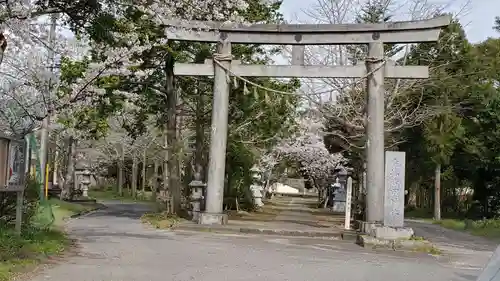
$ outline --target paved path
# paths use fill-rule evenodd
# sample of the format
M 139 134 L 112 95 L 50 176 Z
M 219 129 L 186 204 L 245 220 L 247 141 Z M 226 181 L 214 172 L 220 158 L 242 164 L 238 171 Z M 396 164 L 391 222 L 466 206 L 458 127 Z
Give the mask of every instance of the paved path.
M 343 229 L 344 219 L 344 214 L 334 213 L 327 210 L 312 208 L 311 205 L 315 205 L 317 202 L 317 198 L 312 198 L 308 197 L 304 198 L 300 197 L 285 197 L 283 198 L 275 198 L 273 202 L 281 206 L 282 211 L 274 218 L 273 225 L 277 225 L 282 224 L 286 228 L 290 228 L 299 230 L 320 231 L 329 231 L 333 228 L 341 230 Z
M 276 281 L 308 281 L 315 280 L 358 281 L 382 281 L 393 280 L 416 281 L 474 280 L 478 273 L 478 269 L 463 269 L 456 265 L 441 261 L 429 256 L 415 257 L 393 252 L 384 254 L 368 251 L 349 242 L 300 238 L 283 238 L 259 236 L 229 235 L 216 235 L 208 233 L 174 232 L 156 230 L 143 226 L 138 219 L 143 212 L 147 210 L 146 205 L 115 203 L 108 204 L 109 208 L 72 221 L 68 225 L 69 233 L 80 240 L 80 254 L 47 269 L 32 280 L 69 281 L 180 281 L 187 280 L 214 281 L 226 280 L 231 281 L 255 280 Z
M 439 225 L 433 224 L 430 222 L 414 220 L 406 220 L 405 225 L 414 229 L 415 235 L 424 237 L 434 244 L 445 253 L 449 254 L 452 263 L 460 265 L 467 265 L 475 267 L 479 267 L 483 266 L 487 263 L 493 252 L 498 246 L 497 242 L 469 234 L 465 232 L 461 232 L 445 228 Z
M 273 225 L 283 225 L 283 228 L 290 228 L 300 230 L 327 230 L 331 227 L 341 227 L 339 223 L 329 224 L 320 221 L 321 217 L 313 214 L 313 211 L 318 209 L 312 209 L 308 204 L 314 203 L 318 200 L 315 198 L 310 198 L 292 197 L 287 200 L 283 207 L 281 212 L 273 219 Z M 337 215 L 329 214 L 328 217 L 333 218 L 339 216 Z M 279 202 L 279 199 L 275 199 L 275 202 Z

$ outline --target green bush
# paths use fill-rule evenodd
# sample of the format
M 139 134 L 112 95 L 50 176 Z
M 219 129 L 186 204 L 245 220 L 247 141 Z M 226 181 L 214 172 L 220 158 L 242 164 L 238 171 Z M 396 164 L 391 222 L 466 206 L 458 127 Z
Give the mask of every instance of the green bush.
M 467 230 L 476 235 L 483 236 L 491 238 L 500 238 L 500 219 L 496 218 L 497 219 L 485 219 L 472 222 L 471 228 L 467 229 Z
M 482 220 L 479 220 L 474 222 L 473 224 L 473 228 L 496 228 L 500 229 L 500 219 L 486 219 Z
M 26 224 L 26 222 L 30 222 L 32 218 L 36 213 L 39 205 L 40 185 L 33 180 L 29 179 L 27 183 L 26 188 L 24 192 L 23 213 L 23 220 Z M 15 222 L 16 214 L 17 196 L 16 192 L 0 192 L 0 227 L 6 227 L 10 226 Z

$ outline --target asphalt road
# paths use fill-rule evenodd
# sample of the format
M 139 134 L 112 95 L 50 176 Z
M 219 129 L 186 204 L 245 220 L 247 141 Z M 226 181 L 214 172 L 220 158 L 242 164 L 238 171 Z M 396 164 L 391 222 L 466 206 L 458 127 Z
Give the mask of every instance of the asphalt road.
M 323 280 L 348 281 L 385 281 L 390 280 L 413 281 L 475 280 L 480 268 L 476 265 L 457 264 L 446 258 L 439 258 L 423 255 L 418 256 L 393 252 L 381 253 L 363 249 L 349 242 L 303 238 L 293 238 L 254 236 L 162 231 L 146 227 L 139 220 L 140 215 L 147 210 L 147 206 L 115 202 L 107 204 L 109 208 L 68 222 L 68 229 L 71 235 L 79 240 L 80 248 L 78 254 L 45 269 L 36 277 L 30 280 L 37 281 L 47 280 L 54 281 L 180 281 L 188 280 L 217 281 L 261 280 L 266 281 L 319 281 Z

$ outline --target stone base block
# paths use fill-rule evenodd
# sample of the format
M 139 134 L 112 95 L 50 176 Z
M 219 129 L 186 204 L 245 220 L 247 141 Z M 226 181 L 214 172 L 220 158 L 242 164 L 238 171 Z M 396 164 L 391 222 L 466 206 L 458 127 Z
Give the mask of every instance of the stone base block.
M 397 239 L 393 240 L 377 238 L 367 235 L 359 235 L 356 243 L 366 248 L 378 249 L 377 248 L 394 250 L 394 251 L 398 250 L 405 251 L 420 252 L 432 254 L 438 254 L 440 253 L 438 249 L 434 247 L 434 245 L 428 241 L 421 239 Z
M 217 213 L 212 213 L 202 212 L 204 213 L 200 213 L 198 223 L 204 225 L 226 225 L 228 221 L 228 217 L 227 214 Z
M 360 233 L 371 234 L 373 229 L 377 227 L 379 227 L 382 225 L 379 223 L 368 222 L 362 221 L 357 221 L 357 225 L 358 231 L 362 232 Z
M 195 222 L 199 222 L 200 218 L 200 216 L 201 212 L 197 211 L 191 211 L 191 215 L 192 217 L 191 221 Z
M 413 237 L 414 233 L 413 229 L 409 228 L 401 227 L 396 228 L 396 227 L 381 226 L 377 226 L 373 228 L 372 228 L 370 233 L 369 234 L 374 237 L 376 238 L 389 240 L 404 239 L 409 239 Z

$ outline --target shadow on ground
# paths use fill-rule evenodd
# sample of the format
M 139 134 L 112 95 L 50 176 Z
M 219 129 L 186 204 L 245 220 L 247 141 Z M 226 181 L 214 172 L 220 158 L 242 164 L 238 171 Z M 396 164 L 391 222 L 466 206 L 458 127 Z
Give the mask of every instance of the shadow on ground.
M 129 203 L 117 201 L 107 201 L 103 204 L 107 207 L 97 212 L 92 213 L 87 216 L 94 217 L 113 217 L 135 219 L 140 219 L 144 213 L 150 212 L 154 209 L 151 204 L 139 202 L 133 202 Z
M 125 232 L 121 232 L 105 230 L 95 230 L 77 229 L 73 229 L 73 233 L 78 235 L 80 243 L 87 243 L 96 242 L 108 238 L 118 239 L 123 238 L 151 239 L 163 239 L 172 240 L 173 238 L 169 236 L 165 235 L 161 233 L 155 233 L 153 232 L 145 234 Z

